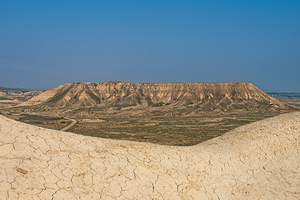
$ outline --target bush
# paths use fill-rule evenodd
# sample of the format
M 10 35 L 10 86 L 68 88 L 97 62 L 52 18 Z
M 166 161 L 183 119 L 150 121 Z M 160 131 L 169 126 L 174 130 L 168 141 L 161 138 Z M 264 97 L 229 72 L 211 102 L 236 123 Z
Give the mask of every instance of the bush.
M 154 104 L 153 103 L 153 107 L 157 107 L 164 106 L 164 103 L 162 102 Z

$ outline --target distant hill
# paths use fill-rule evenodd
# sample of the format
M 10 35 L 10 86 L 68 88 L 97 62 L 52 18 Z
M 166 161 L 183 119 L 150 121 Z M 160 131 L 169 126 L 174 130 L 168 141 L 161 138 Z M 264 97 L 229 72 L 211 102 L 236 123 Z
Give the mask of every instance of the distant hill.
M 280 99 L 300 99 L 300 93 L 284 93 L 272 92 L 267 93 L 274 97 Z
M 16 88 L 2 87 L 0 85 L 0 91 L 4 90 L 5 91 L 19 91 L 23 92 L 34 91 L 33 89 L 28 89 L 20 88 Z
M 269 92 L 271 93 L 267 93 L 269 94 L 273 97 L 278 99 L 279 100 L 293 105 L 300 106 L 300 93 L 285 93 Z
M 15 105 L 26 101 L 35 96 L 36 96 L 43 92 L 29 89 L 20 88 L 16 88 L 0 87 L 0 108 L 3 103 L 5 105 L 3 106 L 14 105 Z
M 217 109 L 224 110 L 232 109 L 233 110 L 240 109 L 244 110 L 259 109 L 288 109 L 291 107 L 287 104 L 279 101 L 279 100 L 260 90 L 251 83 L 140 83 L 118 82 L 114 81 L 105 83 L 74 83 L 62 85 L 56 88 L 46 91 L 24 103 L 23 106 L 34 105 L 65 106 L 93 106 L 97 105 L 126 107 L 131 106 L 158 106 L 171 105 L 194 106 L 196 110 L 213 110 Z

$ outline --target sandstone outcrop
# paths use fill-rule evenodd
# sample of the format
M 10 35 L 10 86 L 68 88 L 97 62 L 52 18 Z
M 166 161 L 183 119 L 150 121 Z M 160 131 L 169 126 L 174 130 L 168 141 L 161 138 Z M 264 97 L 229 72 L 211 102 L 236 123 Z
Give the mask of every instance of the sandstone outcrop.
M 185 147 L 163 146 L 152 144 L 110 140 L 90 137 L 40 128 L 14 121 L 0 115 L 0 199 L 142 199 L 239 199 L 300 199 L 300 112 L 294 112 L 267 119 L 237 128 L 219 137 L 195 146 Z
M 114 106 L 121 106 L 121 107 L 142 105 L 141 106 L 157 106 L 173 104 L 190 105 L 195 105 L 195 109 L 206 110 L 212 110 L 220 108 L 225 109 L 241 109 L 258 108 L 262 107 L 267 108 L 278 109 L 291 108 L 288 104 L 283 103 L 260 90 L 251 83 L 140 83 L 118 82 L 117 81 L 104 83 L 74 83 L 62 85 L 54 89 L 46 91 L 23 104 L 23 106 L 43 104 L 43 105 L 62 106 L 91 106 L 95 105 Z

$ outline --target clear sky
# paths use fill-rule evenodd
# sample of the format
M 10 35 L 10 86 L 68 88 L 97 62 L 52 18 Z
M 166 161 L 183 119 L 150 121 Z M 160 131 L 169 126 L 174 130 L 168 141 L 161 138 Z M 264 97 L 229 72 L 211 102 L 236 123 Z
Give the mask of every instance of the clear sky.
M 104 82 L 113 80 L 135 82 L 251 82 L 266 92 L 276 91 L 281 92 L 300 92 L 300 0 L 280 0 L 214 1 L 164 0 L 82 1 L 53 0 L 49 1 L 28 0 L 24 1 L 6 0 L 0 0 L 0 86 L 40 89 L 50 89 L 62 84 L 74 82 Z

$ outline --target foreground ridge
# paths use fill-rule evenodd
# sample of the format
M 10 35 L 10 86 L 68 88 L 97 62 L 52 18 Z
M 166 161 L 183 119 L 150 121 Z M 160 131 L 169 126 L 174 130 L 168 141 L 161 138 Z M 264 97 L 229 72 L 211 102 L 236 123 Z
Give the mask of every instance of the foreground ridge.
M 300 158 L 300 112 L 294 112 L 267 119 L 240 127 L 219 137 L 195 146 L 185 147 L 164 146 L 142 143 L 119 141 L 90 137 L 40 128 L 14 121 L 0 115 L 0 193 L 1 199 L 143 199 L 300 199 L 300 170 L 299 166 Z

